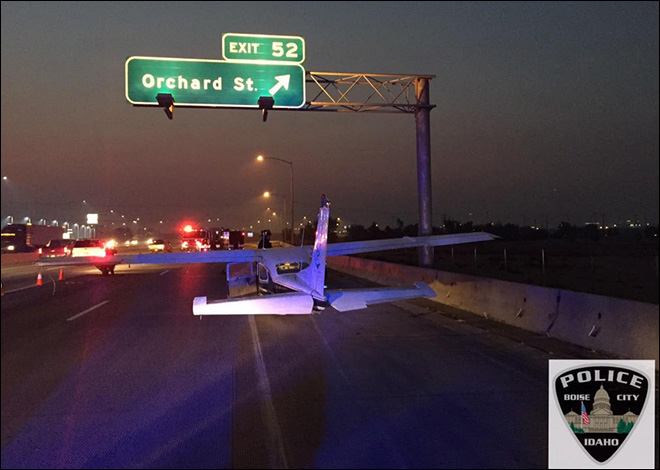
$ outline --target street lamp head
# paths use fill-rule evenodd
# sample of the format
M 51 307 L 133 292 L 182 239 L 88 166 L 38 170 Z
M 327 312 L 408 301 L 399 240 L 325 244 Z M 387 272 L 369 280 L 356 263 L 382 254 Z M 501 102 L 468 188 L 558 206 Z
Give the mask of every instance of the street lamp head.
M 269 191 L 265 191 L 263 194 L 264 199 L 265 198 L 269 198 L 271 195 Z
M 257 162 L 262 162 L 264 161 L 264 157 L 262 155 L 258 155 L 257 158 Z

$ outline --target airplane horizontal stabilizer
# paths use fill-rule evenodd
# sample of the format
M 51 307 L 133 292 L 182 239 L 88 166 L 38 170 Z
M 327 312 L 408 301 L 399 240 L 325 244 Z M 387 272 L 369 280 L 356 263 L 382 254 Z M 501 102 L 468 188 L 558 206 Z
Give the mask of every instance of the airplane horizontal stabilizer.
M 311 314 L 314 306 L 314 301 L 311 295 L 297 292 L 278 294 L 249 298 L 242 298 L 221 300 L 208 302 L 206 297 L 196 297 L 193 302 L 193 315 L 247 315 L 270 314 L 280 315 L 293 314 Z
M 381 288 L 350 290 L 344 290 L 326 291 L 328 304 L 340 312 L 349 311 L 366 308 L 371 305 L 382 303 L 426 297 L 435 297 L 436 293 L 425 283 L 420 282 L 414 284 L 415 288 Z

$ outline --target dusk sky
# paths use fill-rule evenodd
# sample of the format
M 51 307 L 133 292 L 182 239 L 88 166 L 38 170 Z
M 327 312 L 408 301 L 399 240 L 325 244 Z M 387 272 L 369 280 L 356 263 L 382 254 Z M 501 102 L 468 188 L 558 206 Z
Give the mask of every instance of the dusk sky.
M 266 189 L 289 197 L 289 167 L 275 162 L 255 163 L 258 153 L 293 161 L 296 175 L 296 216 L 314 216 L 321 192 L 333 201 L 333 214 L 353 223 L 394 225 L 397 217 L 410 224 L 417 221 L 415 122 L 412 115 L 273 111 L 265 124 L 258 110 L 176 109 L 170 122 L 161 109 L 132 107 L 124 96 L 124 62 L 132 55 L 191 58 L 222 59 L 222 33 L 235 32 L 302 36 L 306 41 L 306 71 L 431 74 L 431 102 L 437 106 L 431 113 L 434 225 L 440 225 L 443 214 L 462 221 L 545 222 L 546 213 L 552 227 L 564 219 L 577 224 L 604 217 L 607 223 L 636 218 L 656 224 L 659 215 L 658 2 L 568 3 L 336 2 L 196 2 L 22 3 L 2 1 L 2 74 L 1 173 L 9 179 L 2 182 L 2 217 L 81 221 L 86 212 L 100 212 L 102 222 L 111 220 L 110 210 L 152 222 L 164 219 L 173 226 L 183 219 L 219 218 L 223 226 L 249 226 L 264 214 L 266 203 L 258 196 Z M 283 200 L 275 200 L 272 207 L 281 210 Z

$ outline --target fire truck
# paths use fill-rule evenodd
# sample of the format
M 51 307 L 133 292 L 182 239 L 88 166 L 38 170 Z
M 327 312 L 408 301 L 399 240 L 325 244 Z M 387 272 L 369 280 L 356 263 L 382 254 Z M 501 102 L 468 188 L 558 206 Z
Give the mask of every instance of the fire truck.
M 202 228 L 194 227 L 191 225 L 186 225 L 182 230 L 182 235 L 180 247 L 181 251 L 208 251 L 211 247 L 211 235 L 210 230 Z
M 181 251 L 198 251 L 221 250 L 230 250 L 243 249 L 245 241 L 245 233 L 241 231 L 225 229 L 226 228 L 202 228 L 191 225 L 187 225 L 181 230 L 182 234 L 180 247 Z

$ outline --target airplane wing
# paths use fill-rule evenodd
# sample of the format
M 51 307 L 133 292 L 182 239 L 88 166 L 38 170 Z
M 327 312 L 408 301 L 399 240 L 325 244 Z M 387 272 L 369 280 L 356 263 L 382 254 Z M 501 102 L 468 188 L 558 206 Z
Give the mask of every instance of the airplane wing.
M 113 265 L 120 264 L 136 265 L 143 264 L 173 264 L 220 263 L 238 263 L 258 261 L 262 261 L 267 257 L 275 256 L 277 258 L 284 256 L 299 258 L 300 254 L 309 251 L 299 247 L 290 247 L 286 248 L 272 248 L 267 250 L 259 249 L 199 252 L 170 253 L 127 255 L 119 255 L 103 257 L 53 258 L 42 258 L 35 264 L 42 266 Z
M 298 247 L 294 246 L 267 249 L 227 250 L 203 252 L 146 254 L 122 256 L 124 264 L 183 264 L 206 263 L 238 263 L 258 261 L 263 261 L 267 259 L 288 260 L 295 260 L 305 256 L 311 256 L 313 246 Z M 350 242 L 327 244 L 327 256 L 337 256 L 425 246 L 442 246 L 495 240 L 497 236 L 484 232 L 415 237 L 407 237 L 392 239 Z
M 260 261 L 268 259 L 284 260 L 291 259 L 299 259 L 310 255 L 312 246 L 298 247 L 271 248 L 266 250 L 257 249 L 199 252 L 121 255 L 106 257 L 54 258 L 47 258 L 39 260 L 36 264 L 40 266 L 64 266 L 126 264 L 132 265 L 147 264 L 170 264 L 223 263 L 238 263 Z M 327 245 L 327 256 L 338 256 L 425 246 L 442 246 L 495 240 L 496 236 L 483 232 L 417 237 L 337 243 Z
M 380 251 L 427 246 L 442 246 L 496 240 L 497 236 L 484 232 L 468 233 L 443 235 L 415 237 L 406 237 L 394 239 L 349 242 L 329 244 L 327 246 L 327 256 L 337 256 Z
M 185 264 L 208 263 L 242 263 L 247 262 L 262 261 L 268 256 L 280 257 L 283 252 L 295 256 L 295 252 L 299 251 L 300 247 L 290 247 L 288 248 L 271 248 L 266 250 L 262 249 L 226 250 L 202 252 L 146 254 L 128 256 L 124 263 L 135 264 Z

